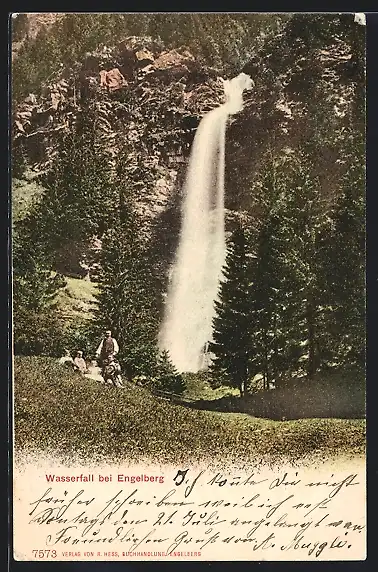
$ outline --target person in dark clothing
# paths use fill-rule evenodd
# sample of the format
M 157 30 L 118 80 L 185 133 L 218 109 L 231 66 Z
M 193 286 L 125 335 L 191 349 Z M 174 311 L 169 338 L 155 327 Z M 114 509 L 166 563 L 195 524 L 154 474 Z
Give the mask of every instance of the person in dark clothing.
M 104 377 L 105 367 L 111 364 L 116 368 L 116 375 L 117 381 L 116 383 L 118 387 L 123 387 L 121 376 L 121 368 L 119 363 L 115 358 L 119 351 L 119 346 L 117 341 L 114 337 L 113 339 L 111 330 L 107 330 L 105 333 L 105 336 L 98 347 L 96 352 L 96 356 L 102 369 L 102 374 Z
M 112 333 L 110 329 L 105 332 L 105 336 L 98 347 L 96 352 L 96 356 L 102 360 L 107 359 L 111 355 L 116 356 L 119 351 L 119 347 L 116 339 L 112 337 Z

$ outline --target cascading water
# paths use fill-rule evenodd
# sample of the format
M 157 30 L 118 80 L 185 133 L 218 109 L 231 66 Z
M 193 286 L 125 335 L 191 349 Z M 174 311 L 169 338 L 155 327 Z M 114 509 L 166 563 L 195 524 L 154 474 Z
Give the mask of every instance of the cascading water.
M 224 211 L 225 139 L 227 117 L 242 110 L 243 106 L 243 90 L 252 88 L 253 82 L 248 75 L 242 73 L 231 80 L 224 81 L 225 103 L 205 115 L 198 126 L 192 148 L 185 182 L 182 225 L 178 248 L 168 291 L 164 319 L 160 334 L 160 348 L 169 351 L 171 359 L 179 371 L 197 371 L 202 368 L 205 345 L 212 339 L 212 321 L 214 314 L 214 302 L 217 297 L 226 251 Z

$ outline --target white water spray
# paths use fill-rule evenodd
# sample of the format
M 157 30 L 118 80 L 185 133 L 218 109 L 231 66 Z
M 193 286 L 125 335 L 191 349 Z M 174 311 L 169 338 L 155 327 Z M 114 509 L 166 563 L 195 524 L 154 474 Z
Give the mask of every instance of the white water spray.
M 225 103 L 205 115 L 199 124 L 192 147 L 184 188 L 183 217 L 180 239 L 168 292 L 164 319 L 160 334 L 160 348 L 168 351 L 173 362 L 179 371 L 198 371 L 203 367 L 204 349 L 206 345 L 212 338 L 212 321 L 214 314 L 214 302 L 217 298 L 219 286 L 226 254 L 224 208 L 225 144 L 225 136 L 227 117 L 242 110 L 243 106 L 243 91 L 252 87 L 253 83 L 248 75 L 242 73 L 231 80 L 224 81 Z

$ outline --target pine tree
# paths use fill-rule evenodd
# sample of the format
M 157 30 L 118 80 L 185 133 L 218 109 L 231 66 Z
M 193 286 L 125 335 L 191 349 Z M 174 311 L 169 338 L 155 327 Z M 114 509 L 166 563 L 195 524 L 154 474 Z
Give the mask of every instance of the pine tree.
M 243 229 L 239 224 L 230 237 L 224 271 L 224 279 L 221 283 L 219 295 L 219 300 L 215 302 L 216 315 L 213 321 L 213 341 L 210 345 L 210 352 L 215 354 L 212 367 L 213 376 L 224 375 L 224 382 L 229 386 L 238 388 L 242 397 L 244 395 L 250 371 L 251 351 L 250 335 L 251 329 L 251 307 L 249 295 L 251 287 L 249 275 L 249 267 L 246 249 L 246 237 Z
M 293 162 L 291 171 L 280 216 L 280 240 L 285 246 L 280 255 L 283 271 L 281 286 L 286 296 L 282 317 L 287 348 L 286 353 L 292 363 L 291 367 L 312 377 L 319 366 L 319 355 L 318 346 L 321 299 L 320 274 L 321 270 L 319 243 L 327 225 L 325 207 L 321 198 L 319 179 L 314 168 L 311 155 L 307 150 L 299 149 Z
M 321 255 L 320 240 L 327 228 L 326 210 L 320 195 L 320 186 L 309 150 L 298 149 L 295 156 L 289 154 L 285 160 L 274 161 L 267 165 L 262 187 L 265 208 L 257 242 L 255 288 L 256 325 L 253 332 L 252 343 L 256 351 L 255 358 L 261 369 L 266 387 L 284 373 L 301 373 L 312 377 L 320 365 L 319 347 L 322 319 Z
M 156 368 L 158 319 L 156 308 L 157 293 L 154 292 L 149 259 L 146 255 L 142 226 L 125 194 L 122 200 L 122 207 L 119 212 L 119 223 L 105 233 L 103 237 L 99 262 L 100 266 L 99 274 L 97 278 L 98 286 L 97 300 L 98 304 L 95 321 L 95 332 L 99 335 L 106 329 L 111 329 L 120 344 L 120 360 L 130 378 L 137 374 L 153 376 Z
M 256 324 L 253 330 L 251 342 L 254 348 L 255 353 L 256 373 L 262 373 L 264 388 L 269 388 L 269 383 L 288 365 L 283 353 L 283 331 L 282 324 L 285 295 L 281 283 L 283 272 L 279 257 L 281 244 L 277 237 L 279 222 L 277 215 L 271 214 L 260 230 L 257 247 L 257 256 L 254 298 L 256 314 Z
M 50 261 L 31 243 L 21 235 L 17 226 L 13 232 L 12 256 L 13 318 L 14 329 L 13 333 L 14 343 L 14 350 L 16 354 L 31 355 L 36 354 L 57 355 L 62 351 L 65 344 L 64 335 L 62 324 L 56 311 L 56 297 L 60 289 L 64 287 L 66 283 L 62 276 L 51 271 Z
M 364 366 L 365 351 L 365 191 L 364 144 L 361 135 L 349 133 L 349 140 L 346 146 L 344 159 L 347 163 L 347 168 L 341 180 L 342 191 L 331 213 L 332 228 L 323 245 L 323 268 L 326 288 L 325 293 L 329 310 L 327 315 L 328 345 L 326 356 L 328 364 Z
M 254 349 L 253 368 L 255 374 L 262 374 L 264 389 L 269 388 L 270 382 L 275 380 L 278 374 L 287 367 L 287 358 L 284 351 L 284 334 L 283 311 L 286 307 L 286 293 L 282 287 L 284 276 L 284 268 L 282 254 L 286 247 L 286 240 L 282 237 L 281 216 L 287 184 L 286 164 L 289 160 L 278 160 L 274 155 L 270 145 L 259 181 L 255 181 L 253 189 L 253 199 L 257 209 L 261 214 L 261 220 L 255 233 L 250 234 L 249 250 L 255 253 L 253 300 L 255 312 L 254 326 L 251 333 L 251 344 Z
M 176 369 L 170 358 L 168 350 L 163 350 L 160 355 L 158 361 L 157 369 L 155 377 L 154 385 L 156 389 L 175 394 L 182 394 L 185 389 L 185 382 L 182 376 Z
M 114 225 L 119 207 L 119 192 L 112 179 L 109 158 L 101 146 L 101 140 L 94 127 L 96 112 L 93 106 L 88 106 L 79 116 L 71 131 L 63 137 L 59 144 L 59 154 L 48 172 L 43 175 L 42 180 L 45 190 L 44 195 L 23 223 L 24 231 L 29 236 L 29 240 L 44 250 L 46 256 L 52 255 L 54 267 L 58 270 L 67 274 L 78 269 L 78 263 L 88 249 L 88 245 L 94 236 L 101 236 L 104 231 Z

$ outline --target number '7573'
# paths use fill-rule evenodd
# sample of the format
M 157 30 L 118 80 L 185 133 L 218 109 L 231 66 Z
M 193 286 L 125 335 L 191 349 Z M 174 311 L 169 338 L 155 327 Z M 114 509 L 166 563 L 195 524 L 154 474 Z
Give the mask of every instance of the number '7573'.
M 35 558 L 42 559 L 46 559 L 50 557 L 52 558 L 56 558 L 57 554 L 56 550 L 46 549 L 41 549 L 37 550 L 32 550 L 32 553 Z

